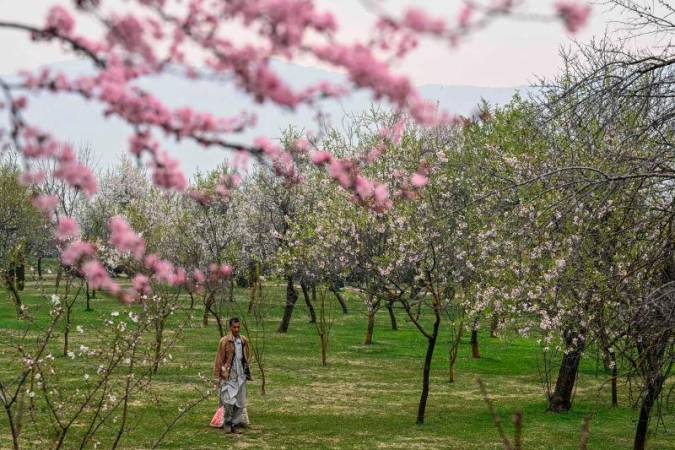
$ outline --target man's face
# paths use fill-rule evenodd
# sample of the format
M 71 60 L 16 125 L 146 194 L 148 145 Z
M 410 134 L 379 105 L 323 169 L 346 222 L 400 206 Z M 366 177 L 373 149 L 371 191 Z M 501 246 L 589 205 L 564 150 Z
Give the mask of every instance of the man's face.
M 238 336 L 240 331 L 240 323 L 238 322 L 234 322 L 231 326 L 231 332 L 233 336 Z

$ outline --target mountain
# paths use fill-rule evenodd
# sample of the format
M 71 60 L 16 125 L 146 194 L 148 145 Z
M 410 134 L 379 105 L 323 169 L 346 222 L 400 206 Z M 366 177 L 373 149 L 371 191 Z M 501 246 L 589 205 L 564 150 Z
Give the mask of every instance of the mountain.
M 198 110 L 208 111 L 219 116 L 233 116 L 243 111 L 255 111 L 258 117 L 257 126 L 231 139 L 245 143 L 258 136 L 279 137 L 284 129 L 293 126 L 307 130 L 316 129 L 316 111 L 303 106 L 294 112 L 270 104 L 256 105 L 249 96 L 236 89 L 233 85 L 206 81 L 188 81 L 172 74 L 140 80 L 142 87 L 152 92 L 172 107 L 189 106 Z M 76 146 L 89 146 L 94 150 L 100 168 L 114 164 L 126 151 L 130 128 L 119 119 L 102 117 L 100 106 L 70 95 L 41 93 L 31 97 L 26 115 L 28 121 L 34 123 Z M 426 98 L 439 104 L 440 108 L 454 114 L 470 115 L 482 99 L 493 105 L 506 103 L 518 91 L 527 94 L 531 89 L 525 86 L 501 88 L 466 86 L 423 85 L 419 87 L 420 93 Z M 208 170 L 221 162 L 226 153 L 214 154 L 220 150 L 205 150 L 194 144 L 166 139 L 163 143 L 180 161 L 187 174 L 193 174 L 197 169 Z M 336 83 L 345 83 L 345 76 L 335 72 L 283 62 L 275 61 L 274 66 L 279 75 L 296 89 L 324 80 Z M 358 91 L 346 98 L 321 102 L 321 110 L 332 123 L 339 124 L 345 114 L 360 112 L 370 107 L 373 102 L 366 91 Z M 72 61 L 48 66 L 55 71 L 60 71 L 69 76 L 81 75 L 91 71 L 91 67 L 80 61 Z

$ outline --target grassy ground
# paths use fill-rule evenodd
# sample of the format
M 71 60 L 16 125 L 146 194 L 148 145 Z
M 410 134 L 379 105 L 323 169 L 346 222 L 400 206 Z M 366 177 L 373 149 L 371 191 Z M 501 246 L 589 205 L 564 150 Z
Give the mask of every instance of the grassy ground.
M 523 411 L 524 449 L 577 449 L 583 416 L 590 416 L 590 449 L 630 449 L 637 411 L 629 407 L 626 386 L 620 386 L 620 408 L 611 408 L 606 376 L 591 357 L 584 359 L 572 412 L 564 414 L 545 413 L 546 403 L 537 369 L 540 359 L 539 347 L 534 339 L 511 337 L 499 339 L 490 338 L 483 332 L 480 337 L 481 359 L 471 359 L 468 339 L 463 340 L 457 367 L 457 381 L 451 384 L 447 382 L 447 329 L 443 331 L 433 362 L 431 394 L 428 403 L 426 423 L 422 426 L 414 425 L 421 384 L 421 367 L 426 342 L 399 310 L 399 331 L 391 331 L 385 309 L 378 314 L 373 346 L 362 346 L 366 323 L 365 308 L 356 297 L 348 297 L 350 310 L 347 316 L 335 309 L 327 367 L 321 367 L 317 335 L 314 326 L 308 323 L 306 306 L 299 299 L 288 334 L 277 334 L 275 330 L 281 315 L 282 288 L 269 288 L 268 293 L 275 305 L 268 316 L 266 353 L 268 378 L 267 395 L 261 395 L 257 368 L 253 373 L 255 380 L 249 384 L 249 414 L 253 425 L 240 436 L 232 436 L 207 426 L 217 404 L 215 396 L 187 413 L 162 443 L 161 448 L 185 449 L 242 448 L 402 448 L 499 449 L 500 440 L 475 380 L 478 375 L 484 380 L 508 431 L 511 435 L 510 415 L 515 411 Z M 210 327 L 202 327 L 199 311 L 177 348 L 171 351 L 173 359 L 160 369 L 152 392 L 144 392 L 132 401 L 131 429 L 122 441 L 122 448 L 149 448 L 165 420 L 194 398 L 194 386 L 201 386 L 197 373 L 210 373 L 219 335 L 212 320 Z M 100 298 L 93 301 L 94 312 L 84 312 L 84 301 L 75 306 L 74 324 L 84 326 L 85 334 L 74 334 L 73 348 L 90 339 L 100 322 L 114 310 L 125 310 L 115 300 Z M 671 412 L 666 414 L 657 432 L 651 435 L 649 445 L 652 449 L 675 448 L 675 419 Z M 36 294 L 34 285 L 28 287 L 23 297 L 40 324 L 46 323 L 44 300 Z M 25 426 L 25 448 L 48 447 L 48 430 Z M 0 302 L 0 331 L 18 327 L 13 305 L 8 297 Z M 0 381 L 9 376 L 11 352 L 5 346 L 0 357 Z M 5 415 L 0 418 L 0 448 L 9 448 L 11 443 Z M 249 294 L 244 290 L 236 290 L 237 306 L 229 309 L 240 312 Z M 109 446 L 112 430 L 103 429 L 100 449 Z M 73 389 L 82 379 L 72 379 Z M 74 441 L 69 441 L 64 448 L 72 448 Z M 158 393 L 161 403 L 152 399 Z

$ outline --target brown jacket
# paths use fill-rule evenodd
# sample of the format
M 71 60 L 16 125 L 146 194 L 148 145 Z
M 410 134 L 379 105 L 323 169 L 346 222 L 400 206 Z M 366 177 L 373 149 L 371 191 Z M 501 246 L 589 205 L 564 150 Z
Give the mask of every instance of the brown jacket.
M 230 369 L 235 353 L 234 336 L 228 334 L 220 339 L 214 365 L 214 372 L 213 372 L 215 380 L 225 379 L 229 379 Z M 240 334 L 244 359 L 243 363 L 245 367 L 250 360 L 249 340 L 244 336 Z

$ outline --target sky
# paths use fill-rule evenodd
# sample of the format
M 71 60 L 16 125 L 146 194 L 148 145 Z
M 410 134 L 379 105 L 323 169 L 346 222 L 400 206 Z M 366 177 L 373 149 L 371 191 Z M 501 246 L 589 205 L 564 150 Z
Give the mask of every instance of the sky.
M 523 85 L 536 81 L 537 76 L 549 77 L 557 73 L 560 66 L 559 48 L 573 44 L 573 38 L 583 42 L 594 36 L 603 34 L 611 20 L 615 20 L 619 15 L 614 11 L 608 12 L 606 7 L 595 4 L 589 25 L 582 31 L 573 36 L 566 32 L 560 22 L 529 22 L 511 19 L 501 19 L 486 29 L 470 37 L 457 48 L 450 49 L 447 44 L 435 41 L 427 41 L 404 62 L 397 67 L 400 72 L 409 76 L 416 85 L 435 84 L 502 87 Z M 378 0 L 317 0 L 317 9 L 334 11 L 341 26 L 340 37 L 348 41 L 363 38 L 367 33 L 374 19 L 373 13 L 365 6 L 368 1 L 377 1 L 382 8 L 395 15 L 407 5 L 416 5 L 453 23 L 462 4 L 462 0 Z M 0 29 L 0 40 L 3 44 L 3 56 L 0 60 L 0 74 L 8 74 L 24 69 L 33 69 L 41 65 L 67 60 L 72 58 L 55 44 L 34 44 L 26 34 Z M 5 20 L 13 20 L 33 24 L 41 24 L 47 10 L 56 1 L 48 0 L 0 0 L 0 16 Z M 553 0 L 530 0 L 526 3 L 528 12 L 551 15 L 553 11 Z M 128 7 L 129 3 L 118 0 L 103 0 L 104 5 L 120 3 Z M 77 30 L 88 31 L 88 24 L 79 22 Z

